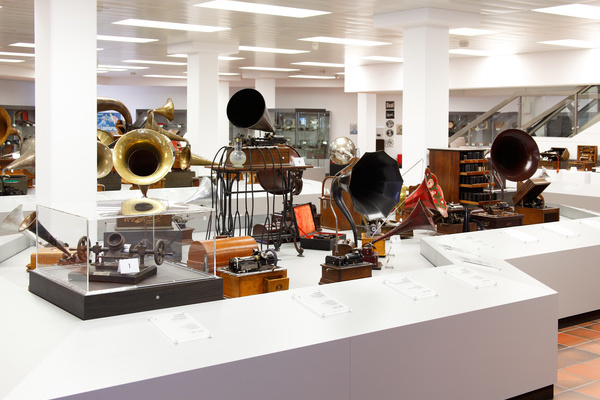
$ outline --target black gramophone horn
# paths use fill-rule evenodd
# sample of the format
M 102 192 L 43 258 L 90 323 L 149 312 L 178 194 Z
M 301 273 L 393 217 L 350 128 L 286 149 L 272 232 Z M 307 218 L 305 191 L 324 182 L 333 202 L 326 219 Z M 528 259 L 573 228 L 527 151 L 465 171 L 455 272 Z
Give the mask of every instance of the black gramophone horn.
M 331 185 L 331 195 L 342 213 L 351 225 L 355 243 L 357 243 L 357 231 L 352 217 L 342 198 L 342 192 L 346 191 L 350 194 L 355 210 L 367 220 L 372 220 L 386 218 L 398 203 L 403 182 L 397 162 L 383 151 L 365 153 L 357 162 L 350 171 L 334 179 Z
M 539 149 L 536 142 L 530 135 L 523 131 L 518 129 L 509 129 L 500 133 L 495 139 L 492 144 L 490 152 L 490 156 L 494 168 L 505 178 L 511 181 L 522 181 L 531 177 L 537 169 L 539 163 L 540 157 Z
M 274 128 L 267 110 L 266 103 L 262 95 L 256 89 L 246 88 L 235 93 L 230 99 L 227 106 L 227 116 L 230 122 L 235 126 L 239 128 L 244 128 L 258 130 L 268 132 L 275 132 Z

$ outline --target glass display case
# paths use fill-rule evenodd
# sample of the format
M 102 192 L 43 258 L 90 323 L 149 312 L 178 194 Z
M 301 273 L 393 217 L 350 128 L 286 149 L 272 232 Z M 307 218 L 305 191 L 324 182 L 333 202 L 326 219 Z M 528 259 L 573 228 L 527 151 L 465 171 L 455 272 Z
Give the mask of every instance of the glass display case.
M 323 109 L 273 109 L 269 111 L 272 117 L 276 135 L 285 137 L 288 144 L 295 148 L 301 156 L 305 158 L 307 165 L 320 166 L 328 165 L 328 151 L 330 132 L 330 111 Z
M 82 319 L 89 319 L 222 299 L 222 279 L 208 272 L 208 261 L 194 263 L 194 269 L 188 265 L 189 248 L 193 241 L 193 235 L 214 240 L 214 235 L 206 233 L 214 214 L 212 209 L 200 206 L 165 202 L 165 210 L 155 214 L 127 216 L 120 214 L 120 201 L 100 202 L 95 217 L 85 217 L 38 205 L 36 212 L 28 216 L 21 226 L 25 231 L 35 235 L 37 244 L 36 252 L 32 254 L 29 277 L 29 290 L 39 296 Z

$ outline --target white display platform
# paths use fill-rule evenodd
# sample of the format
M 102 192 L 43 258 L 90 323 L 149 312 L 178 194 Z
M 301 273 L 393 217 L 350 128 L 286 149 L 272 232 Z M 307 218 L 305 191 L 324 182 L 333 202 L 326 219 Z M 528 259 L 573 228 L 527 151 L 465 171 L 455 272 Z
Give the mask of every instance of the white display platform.
M 596 260 L 600 259 L 600 217 L 582 219 L 482 231 L 445 236 L 421 238 L 421 253 L 436 267 L 458 262 L 486 264 L 488 269 L 495 267 L 507 269 L 510 264 L 542 283 L 556 290 L 559 294 L 558 318 L 565 318 L 593 311 L 600 310 L 600 291 L 598 285 L 600 274 Z
M 32 250 L 21 253 L 0 265 L 0 310 L 5 322 L 0 333 L 1 374 L 0 397 L 11 399 L 71 398 L 92 399 L 119 398 L 320 399 L 408 398 L 412 400 L 449 398 L 472 399 L 505 399 L 552 385 L 556 378 L 556 312 L 558 299 L 555 292 L 508 265 L 501 270 L 472 266 L 468 267 L 492 280 L 497 284 L 478 289 L 444 271 L 457 266 L 401 271 L 402 275 L 435 291 L 437 296 L 414 300 L 383 282 L 396 274 L 311 287 L 325 292 L 350 308 L 350 312 L 321 317 L 293 299 L 293 290 L 86 321 L 82 321 L 27 291 L 27 275 L 23 269 Z M 211 333 L 211 337 L 175 344 L 147 318 L 182 311 Z M 301 257 L 286 257 L 287 264 L 298 263 L 304 268 L 321 269 Z

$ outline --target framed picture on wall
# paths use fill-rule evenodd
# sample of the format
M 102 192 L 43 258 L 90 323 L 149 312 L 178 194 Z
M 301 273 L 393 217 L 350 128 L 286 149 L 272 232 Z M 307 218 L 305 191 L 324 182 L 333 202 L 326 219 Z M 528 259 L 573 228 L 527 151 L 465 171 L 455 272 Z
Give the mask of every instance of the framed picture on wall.
M 358 132 L 357 123 L 350 123 L 349 132 L 349 134 L 354 135 L 356 135 Z

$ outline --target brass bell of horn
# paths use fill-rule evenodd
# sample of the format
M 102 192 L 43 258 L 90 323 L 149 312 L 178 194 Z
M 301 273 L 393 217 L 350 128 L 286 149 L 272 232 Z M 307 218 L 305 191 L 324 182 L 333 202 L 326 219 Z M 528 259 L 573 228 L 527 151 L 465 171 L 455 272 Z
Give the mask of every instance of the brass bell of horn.
M 157 122 L 155 121 L 153 112 L 149 111 L 147 117 L 144 127 L 144 129 L 149 129 L 157 132 L 165 136 L 171 140 L 178 141 L 183 141 L 189 143 L 189 140 L 179 135 L 172 133 L 165 129 L 159 126 Z
M 275 131 L 268 112 L 264 98 L 256 89 L 246 88 L 235 93 L 230 99 L 227 105 L 227 116 L 230 122 L 235 126 L 239 128 L 244 128 L 274 133 Z
M 164 116 L 167 120 L 172 121 L 174 118 L 174 104 L 171 98 L 168 98 L 165 105 L 159 108 L 151 110 L 152 113 Z
M 21 150 L 21 156 L 5 167 L 2 170 L 3 173 L 7 171 L 18 169 L 31 168 L 35 168 L 35 138 L 27 138 L 23 143 Z
M 97 97 L 97 112 L 106 111 L 116 111 L 120 113 L 125 121 L 126 126 L 125 131 L 131 130 L 132 122 L 132 118 L 130 113 L 127 107 L 120 101 L 115 99 L 104 97 Z
M 111 149 L 105 144 L 97 140 L 97 179 L 104 177 L 110 173 L 113 167 L 113 158 Z
M 139 185 L 144 197 L 146 197 L 149 186 L 163 178 L 170 170 L 174 162 L 173 148 L 172 143 L 162 135 L 154 131 L 146 129 L 138 129 L 127 133 L 118 140 L 113 150 L 113 157 L 114 167 L 122 178 L 131 183 Z
M 19 143 L 22 147 L 23 141 L 23 137 L 20 131 L 13 127 L 12 128 L 11 119 L 8 113 L 5 109 L 0 107 L 0 145 L 4 144 L 7 139 L 10 135 L 14 135 L 18 136 L 20 141 Z
M 523 131 L 518 129 L 509 129 L 500 133 L 494 140 L 491 147 L 490 154 L 492 165 L 501 176 L 511 181 L 522 181 L 531 177 L 536 171 L 539 163 L 540 157 L 539 149 L 536 142 L 530 135 Z
M 207 159 L 200 156 L 192 153 L 190 146 L 185 146 L 187 147 L 183 147 L 179 154 L 179 163 L 181 169 L 184 170 L 193 165 L 197 165 L 201 166 L 212 165 L 212 160 Z
M 20 224 L 18 230 L 19 232 L 23 232 L 27 231 L 32 233 L 38 237 L 44 240 L 53 246 L 57 247 L 61 251 L 68 257 L 72 257 L 72 254 L 51 234 L 49 232 L 37 219 L 37 213 L 34 211 L 27 216 Z

